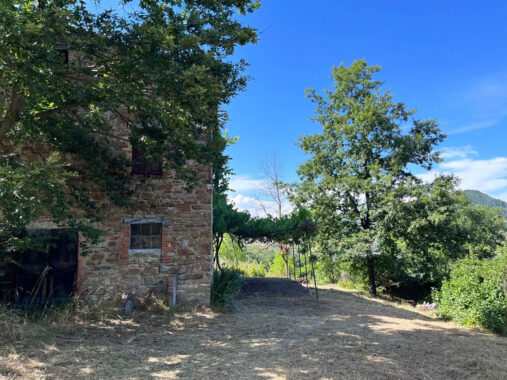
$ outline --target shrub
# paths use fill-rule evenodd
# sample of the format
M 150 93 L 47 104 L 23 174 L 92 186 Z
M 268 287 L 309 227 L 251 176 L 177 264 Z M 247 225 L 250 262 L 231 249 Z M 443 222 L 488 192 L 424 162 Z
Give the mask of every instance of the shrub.
M 342 288 L 347 289 L 351 289 L 363 291 L 368 291 L 368 287 L 366 284 L 362 283 L 356 283 L 351 281 L 345 280 L 339 280 L 337 284 Z
M 213 281 L 211 289 L 211 303 L 216 306 L 228 306 L 232 308 L 232 299 L 239 293 L 241 284 L 241 273 L 238 269 L 230 268 L 223 268 L 222 272 L 218 270 L 213 273 Z
M 433 293 L 434 299 L 438 306 L 436 314 L 445 319 L 452 319 L 464 325 L 484 328 L 500 334 L 507 334 L 507 252 L 492 259 L 479 260 L 475 258 L 464 259 L 458 262 L 451 272 L 449 280 L 443 282 L 441 290 Z
M 276 253 L 272 263 L 271 263 L 268 275 L 270 276 L 268 277 L 286 277 L 286 265 L 284 260 L 281 254 L 277 253 Z M 289 265 L 289 269 L 291 273 L 292 276 L 293 274 L 293 268 L 294 264 L 293 262 L 292 255 L 288 255 Z
M 240 263 L 235 267 L 246 277 L 266 277 L 267 273 L 266 267 L 263 265 L 255 261 L 253 261 L 249 262 Z
M 340 279 L 341 271 L 338 261 L 329 256 L 326 255 L 319 258 L 319 260 L 315 262 L 315 275 L 318 283 L 321 284 L 337 283 Z M 311 264 L 309 263 L 307 264 L 309 273 L 311 272 Z

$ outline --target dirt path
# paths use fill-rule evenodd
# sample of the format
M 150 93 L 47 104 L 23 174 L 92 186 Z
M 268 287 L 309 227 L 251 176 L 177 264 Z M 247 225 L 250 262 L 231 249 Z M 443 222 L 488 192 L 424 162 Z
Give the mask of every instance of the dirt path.
M 258 295 L 265 296 L 284 296 L 288 297 L 307 296 L 308 294 L 307 288 L 294 281 L 288 280 L 284 278 L 245 278 L 242 283 L 242 293 L 240 294 L 240 298 L 244 298 L 246 296 L 254 296 Z
M 333 289 L 320 290 L 320 304 L 299 285 L 286 284 L 287 291 L 280 291 L 275 282 L 259 283 L 246 283 L 242 298 L 236 302 L 237 313 L 217 313 L 206 310 L 178 313 L 171 318 L 164 316 L 143 317 L 138 321 L 111 320 L 83 326 L 70 334 L 53 335 L 8 344 L 0 349 L 0 377 L 77 379 L 135 379 L 177 378 L 186 379 L 250 379 L 254 378 L 285 379 L 483 379 L 505 379 L 507 372 L 507 338 L 461 329 L 451 324 L 436 320 L 414 311 L 399 308 L 387 303 L 362 298 L 352 293 Z

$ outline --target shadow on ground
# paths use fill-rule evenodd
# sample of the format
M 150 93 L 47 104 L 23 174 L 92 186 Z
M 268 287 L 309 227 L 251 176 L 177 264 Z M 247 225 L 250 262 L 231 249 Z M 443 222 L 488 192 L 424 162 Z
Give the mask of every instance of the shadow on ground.
M 145 316 L 138 321 L 117 319 L 82 325 L 70 334 L 55 334 L 45 340 L 11 342 L 1 349 L 0 375 L 6 377 L 75 379 L 112 378 L 135 378 L 150 379 L 163 378 L 202 379 L 206 378 L 237 379 L 265 378 L 312 379 L 328 378 L 337 379 L 367 379 L 504 378 L 506 372 L 507 338 L 459 328 L 451 324 L 433 319 L 418 312 L 404 309 L 335 289 L 319 290 L 319 303 L 298 284 L 285 284 L 287 291 L 281 291 L 269 280 L 265 283 L 246 283 L 241 298 L 236 301 L 237 313 L 220 313 L 204 310 L 176 314 L 172 316 Z

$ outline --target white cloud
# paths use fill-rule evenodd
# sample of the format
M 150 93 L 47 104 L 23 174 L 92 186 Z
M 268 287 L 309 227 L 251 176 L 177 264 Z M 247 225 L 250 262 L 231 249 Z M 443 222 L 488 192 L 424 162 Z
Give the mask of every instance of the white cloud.
M 492 196 L 502 199 L 507 199 L 507 157 L 500 157 L 478 160 L 467 157 L 477 153 L 468 146 L 460 148 L 452 148 L 447 156 L 444 154 L 445 161 L 440 164 L 435 170 L 417 175 L 424 181 L 432 181 L 437 175 L 448 175 L 452 174 L 458 177 L 461 181 L 460 188 L 478 190 L 487 193 Z
M 485 120 L 465 125 L 447 132 L 448 135 L 452 135 L 464 133 L 469 132 L 475 130 L 487 128 L 496 125 L 501 119 L 501 117 L 500 117 L 489 120 Z
M 237 193 L 229 193 L 229 199 L 235 206 L 235 207 L 241 211 L 247 211 L 254 217 L 266 217 L 265 208 L 268 213 L 270 213 L 274 216 L 277 215 L 277 210 L 278 208 L 276 202 L 267 200 L 261 200 L 262 206 L 257 198 L 251 197 L 243 194 Z M 282 212 L 286 214 L 291 212 L 293 207 L 287 202 L 284 203 Z
M 456 158 L 465 158 L 471 155 L 475 155 L 478 153 L 469 145 L 461 147 L 446 147 L 442 148 L 441 153 L 442 158 L 446 160 Z
M 446 162 L 442 163 L 441 167 L 458 176 L 461 180 L 461 187 L 465 189 L 475 189 L 486 192 L 495 192 L 507 189 L 507 158 L 503 157 L 498 157 L 493 159 L 483 160 L 479 160 L 465 159 Z
M 233 177 L 230 181 L 230 188 L 234 191 L 253 191 L 262 189 L 264 185 L 264 180 L 260 179 L 254 179 L 249 176 L 239 175 Z
M 251 215 L 255 217 L 260 216 L 264 216 L 263 211 L 259 203 L 255 198 L 243 195 L 244 194 L 230 194 L 229 198 L 232 203 L 241 211 L 248 211 Z

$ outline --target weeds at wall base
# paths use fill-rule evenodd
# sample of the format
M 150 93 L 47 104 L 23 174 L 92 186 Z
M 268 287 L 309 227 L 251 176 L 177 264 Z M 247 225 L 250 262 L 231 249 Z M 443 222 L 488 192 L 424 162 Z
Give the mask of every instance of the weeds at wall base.
M 120 312 L 121 297 L 105 297 L 101 299 L 95 299 L 93 303 L 84 296 L 75 296 L 64 304 L 48 307 L 42 310 L 26 310 L 9 306 L 5 304 L 0 304 L 0 341 L 16 345 L 17 342 L 32 340 L 49 341 L 54 337 L 76 334 L 89 323 L 99 323 L 111 319 L 141 321 L 149 317 L 165 315 L 169 320 L 177 309 L 169 307 L 162 299 L 151 296 L 138 305 L 132 314 L 127 314 Z M 177 311 L 182 311 L 180 306 Z M 195 307 L 190 311 L 194 311 Z

